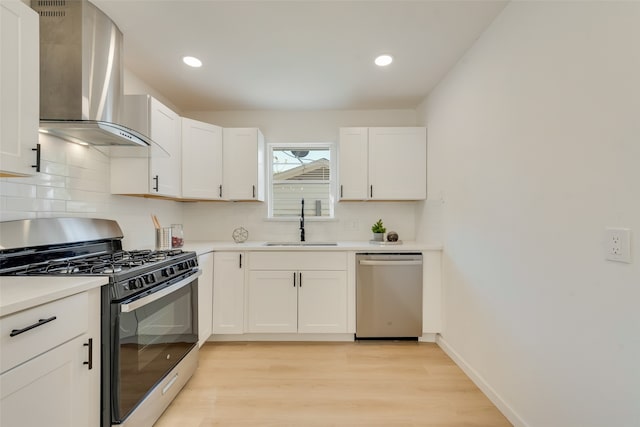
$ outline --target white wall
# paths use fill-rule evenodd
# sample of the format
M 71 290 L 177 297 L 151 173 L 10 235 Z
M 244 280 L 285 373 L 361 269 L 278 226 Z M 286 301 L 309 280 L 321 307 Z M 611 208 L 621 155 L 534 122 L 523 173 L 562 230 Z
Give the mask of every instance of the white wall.
M 225 127 L 259 127 L 264 135 L 267 142 L 316 142 L 337 141 L 340 127 L 359 126 L 416 126 L 416 111 L 412 109 L 400 110 L 395 110 L 345 110 L 323 111 L 197 111 L 185 112 L 184 116 Z
M 182 112 L 167 98 L 163 94 L 147 84 L 144 80 L 140 79 L 136 74 L 125 68 L 124 71 L 124 93 L 133 95 L 138 94 L 149 94 L 174 111 L 179 114 Z
M 595 426 L 640 426 L 640 82 L 640 2 L 511 2 L 475 45 L 428 98 L 421 120 L 428 124 L 428 184 L 430 199 L 443 199 L 444 283 L 444 317 L 443 344 L 498 402 L 515 424 L 540 427 Z M 633 264 L 604 261 L 602 245 L 604 228 L 610 226 L 633 228 Z
M 338 128 L 346 126 L 416 126 L 416 110 L 364 110 L 360 111 L 321 111 L 299 112 L 275 111 L 232 111 L 186 112 L 184 116 L 226 127 L 259 127 L 264 134 L 266 142 L 325 142 L 338 141 Z M 185 239 L 232 241 L 231 235 L 235 228 L 242 226 L 249 230 L 251 240 L 299 240 L 298 221 L 267 221 L 267 203 L 222 203 L 201 202 L 185 204 Z M 338 202 L 335 209 L 336 221 L 322 222 L 306 221 L 306 240 L 367 240 L 371 238 L 370 226 L 381 217 L 389 231 L 393 230 L 399 233 L 401 239 L 414 241 L 416 234 L 416 213 L 422 204 L 417 202 L 389 203 L 373 202 Z

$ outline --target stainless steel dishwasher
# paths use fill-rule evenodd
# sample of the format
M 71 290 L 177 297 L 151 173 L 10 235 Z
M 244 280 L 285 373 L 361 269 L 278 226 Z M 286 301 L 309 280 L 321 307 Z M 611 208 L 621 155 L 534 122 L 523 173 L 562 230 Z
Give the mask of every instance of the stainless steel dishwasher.
M 410 338 L 422 336 L 422 292 L 423 262 L 421 253 L 362 253 L 356 255 L 357 270 L 356 281 L 356 338 Z

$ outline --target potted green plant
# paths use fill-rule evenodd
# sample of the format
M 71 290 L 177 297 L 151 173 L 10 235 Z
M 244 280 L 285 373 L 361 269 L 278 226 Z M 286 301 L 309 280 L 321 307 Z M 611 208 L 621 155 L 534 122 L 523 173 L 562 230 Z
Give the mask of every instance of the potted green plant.
M 376 223 L 375 222 L 371 228 L 371 229 L 373 233 L 373 240 L 376 241 L 381 241 L 381 243 L 384 239 L 384 233 L 386 232 L 386 228 L 385 228 L 381 219 L 379 219 Z

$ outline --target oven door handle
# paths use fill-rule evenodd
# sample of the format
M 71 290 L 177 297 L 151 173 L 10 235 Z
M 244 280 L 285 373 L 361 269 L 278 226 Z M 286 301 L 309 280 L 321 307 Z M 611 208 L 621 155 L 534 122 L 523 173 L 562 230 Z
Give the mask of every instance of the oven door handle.
M 127 313 L 142 307 L 184 287 L 190 284 L 198 277 L 202 274 L 202 270 L 197 270 L 197 272 L 174 284 L 141 298 L 128 303 L 124 303 L 120 304 L 120 312 Z

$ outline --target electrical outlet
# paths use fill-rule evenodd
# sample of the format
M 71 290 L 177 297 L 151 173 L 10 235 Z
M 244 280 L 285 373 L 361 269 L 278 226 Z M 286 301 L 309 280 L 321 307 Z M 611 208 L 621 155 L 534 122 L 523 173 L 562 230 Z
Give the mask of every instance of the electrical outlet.
M 612 261 L 631 263 L 631 230 L 626 228 L 606 228 L 604 241 L 605 259 Z

